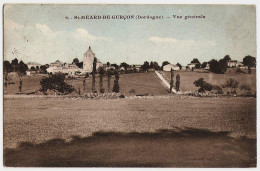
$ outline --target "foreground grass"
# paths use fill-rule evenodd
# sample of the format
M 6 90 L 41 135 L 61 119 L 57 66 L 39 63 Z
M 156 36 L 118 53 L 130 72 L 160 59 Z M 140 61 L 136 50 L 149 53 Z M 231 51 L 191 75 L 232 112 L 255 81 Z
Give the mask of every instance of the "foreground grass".
M 256 136 L 256 98 L 207 98 L 185 99 L 118 99 L 92 100 L 60 98 L 21 99 L 4 99 L 4 158 L 6 166 L 133 166 L 188 167 L 244 167 L 255 166 L 256 160 L 255 140 Z M 181 131 L 182 135 L 177 135 L 171 130 L 174 126 L 179 128 L 188 127 L 192 128 L 193 133 Z M 93 140 L 81 141 L 79 137 L 70 143 L 64 143 L 70 140 L 72 136 L 92 136 Z M 229 132 L 231 137 L 239 137 L 244 136 L 253 138 L 248 139 L 231 138 L 224 132 Z M 111 132 L 106 134 L 97 134 L 98 131 Z M 206 129 L 209 133 L 205 132 L 201 134 L 201 129 Z M 132 132 L 140 132 L 134 138 Z M 161 129 L 166 129 L 156 134 L 152 134 Z M 20 142 L 28 142 L 19 147 Z M 13 151 L 7 148 L 17 148 Z M 47 145 L 54 141 L 54 145 Z M 122 132 L 117 134 L 113 132 Z
M 72 137 L 71 141 L 67 142 L 62 139 L 53 139 L 43 143 L 37 144 L 33 144 L 28 142 L 24 142 L 20 144 L 19 148 L 11 150 L 7 148 L 4 152 L 4 163 L 6 166 L 39 167 L 256 167 L 256 140 L 244 138 L 240 139 L 231 138 L 227 136 L 228 132 L 213 132 L 205 130 L 188 128 L 176 128 L 168 129 L 160 130 L 154 133 L 140 133 L 134 132 L 130 133 L 112 132 L 96 132 L 90 137 L 82 138 L 78 136 Z

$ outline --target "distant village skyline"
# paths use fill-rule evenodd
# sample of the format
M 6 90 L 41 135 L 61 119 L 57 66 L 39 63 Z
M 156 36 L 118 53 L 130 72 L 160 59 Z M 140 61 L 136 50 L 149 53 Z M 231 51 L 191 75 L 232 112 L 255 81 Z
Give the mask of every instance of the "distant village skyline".
M 75 57 L 83 62 L 83 57 L 89 46 L 91 46 L 97 57 L 102 63 L 109 62 L 119 64 L 123 62 L 130 64 L 142 64 L 146 61 L 154 61 L 161 65 L 163 61 L 168 61 L 173 64 L 179 63 L 183 65 L 188 65 L 193 58 L 197 58 L 201 62 L 207 62 L 212 59 L 218 60 L 228 55 L 234 60 L 242 61 L 245 56 L 250 55 L 256 57 L 256 30 L 255 7 L 248 5 L 163 5 L 156 6 L 150 5 L 54 5 L 5 5 L 4 12 L 4 60 L 11 60 L 15 58 L 22 60 L 26 63 L 31 62 L 36 62 L 42 64 L 48 64 L 59 60 L 63 62 L 71 63 Z M 65 19 L 66 17 L 71 18 L 75 16 L 94 15 L 109 15 L 113 16 L 118 14 L 123 15 L 164 16 L 163 20 L 154 20 L 150 19 L 136 20 L 86 20 Z M 182 16 L 189 15 L 202 15 L 206 18 L 190 19 L 174 19 L 165 17 L 171 17 L 174 15 Z M 40 17 L 33 15 L 35 13 L 41 13 Z

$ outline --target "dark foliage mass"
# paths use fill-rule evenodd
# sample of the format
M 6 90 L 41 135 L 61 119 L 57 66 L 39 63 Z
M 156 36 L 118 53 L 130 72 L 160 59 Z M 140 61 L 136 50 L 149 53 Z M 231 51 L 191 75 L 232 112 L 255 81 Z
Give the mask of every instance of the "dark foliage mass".
M 232 94 L 236 94 L 236 90 L 238 87 L 239 83 L 240 82 L 232 78 L 230 78 L 227 80 L 226 81 L 222 86 L 222 87 L 227 89 L 230 90 L 231 95 Z
M 65 82 L 65 75 L 63 74 L 53 74 L 55 75 L 50 75 L 47 77 L 43 77 L 41 81 L 40 80 L 40 84 L 41 86 L 40 91 L 45 93 L 48 89 L 49 90 L 56 92 L 59 92 L 63 94 L 68 94 L 73 92 L 74 90 L 74 88 L 70 85 L 66 83 Z
M 9 61 L 4 61 L 3 66 L 4 73 L 5 72 L 12 72 L 13 71 L 13 67 L 10 63 Z
M 115 70 L 115 78 L 113 88 L 113 92 L 118 93 L 119 93 L 120 89 L 119 84 L 119 74 L 117 70 Z
M 243 60 L 243 64 L 247 66 L 248 66 L 248 73 L 251 74 L 251 67 L 255 67 L 256 65 L 256 58 L 248 55 L 249 56 L 244 57 Z
M 199 92 L 211 91 L 213 88 L 213 87 L 209 82 L 208 84 L 205 80 L 204 82 L 204 78 L 199 78 L 201 79 L 195 80 L 193 84 L 197 87 L 200 87 L 198 91 Z
M 143 65 L 141 67 L 143 71 L 147 71 L 149 69 L 149 65 L 150 66 L 148 61 L 145 61 Z
M 12 71 L 16 72 L 21 75 L 24 75 L 28 69 L 28 67 L 21 59 L 20 63 L 16 57 L 11 63 L 8 61 L 4 61 L 3 64 L 3 71 L 8 73 L 9 72 L 14 72 Z
M 228 66 L 227 65 L 227 61 L 223 59 L 222 59 L 218 61 L 214 59 L 212 59 L 209 63 L 210 71 L 214 73 L 223 74 L 226 72 Z

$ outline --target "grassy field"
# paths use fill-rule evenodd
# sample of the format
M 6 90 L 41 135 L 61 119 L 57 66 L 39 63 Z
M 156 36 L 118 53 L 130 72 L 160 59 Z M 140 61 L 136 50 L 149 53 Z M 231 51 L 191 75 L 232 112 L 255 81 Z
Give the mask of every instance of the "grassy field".
M 120 85 L 120 91 L 122 94 L 129 95 L 143 94 L 154 95 L 161 95 L 168 94 L 166 89 L 164 88 L 160 82 L 159 78 L 154 74 L 156 73 L 149 72 L 147 73 L 142 73 L 124 74 L 120 75 L 119 83 Z M 23 82 L 23 87 L 22 92 L 25 93 L 37 92 L 40 88 L 40 81 L 43 76 L 37 75 L 39 76 L 26 76 L 22 78 Z M 10 85 L 8 85 L 7 92 L 7 94 L 15 94 L 19 92 L 19 79 L 18 77 L 10 76 L 11 80 L 16 84 Z M 72 81 L 72 80 L 65 79 L 69 84 L 73 85 L 73 86 L 78 92 L 78 88 L 80 88 L 81 93 L 83 93 L 83 78 L 79 78 Z M 85 90 L 89 93 L 91 92 L 92 80 L 92 78 L 87 78 L 86 81 L 87 89 Z M 106 92 L 107 92 L 107 77 L 105 76 L 103 80 L 104 87 Z M 96 90 L 99 91 L 99 77 L 96 77 Z M 114 76 L 111 79 L 111 91 L 113 86 Z M 129 93 L 130 89 L 135 89 L 135 93 Z
M 233 78 L 239 81 L 240 85 L 245 84 L 249 84 L 253 93 L 256 91 L 256 71 L 252 69 L 252 74 L 242 73 L 236 74 L 238 73 L 233 74 L 229 72 L 226 74 L 202 73 L 194 71 L 175 71 L 175 75 L 180 74 L 181 79 L 181 83 L 180 85 L 181 91 L 196 91 L 199 89 L 194 86 L 193 82 L 200 78 L 204 78 L 205 81 L 210 83 L 214 85 L 221 85 L 229 78 Z M 167 90 L 163 87 L 159 79 L 154 72 L 149 72 L 147 73 L 142 73 L 122 74 L 119 81 L 120 87 L 120 92 L 125 95 L 147 94 L 148 95 L 164 95 L 168 94 Z M 23 77 L 23 86 L 22 93 L 28 93 L 37 92 L 40 88 L 40 81 L 43 76 L 37 75 L 39 76 L 27 76 Z M 19 78 L 14 76 L 8 76 L 15 84 L 11 85 L 8 85 L 7 94 L 15 94 L 19 92 Z M 67 80 L 65 81 L 72 85 L 78 92 L 79 88 L 82 94 L 83 92 L 83 78 L 78 78 L 74 80 L 65 79 Z M 87 87 L 86 91 L 89 93 L 91 90 L 92 78 L 88 78 L 86 81 Z M 106 92 L 107 92 L 107 77 L 105 76 L 103 80 L 103 84 Z M 99 77 L 96 77 L 96 90 L 99 91 Z M 170 72 L 164 72 L 165 76 L 169 78 L 170 76 Z M 114 77 L 111 77 L 111 88 L 112 90 Z M 135 92 L 130 93 L 131 88 Z M 239 87 L 237 90 L 238 94 L 240 92 Z
M 256 98 L 224 98 L 168 99 L 110 99 L 92 100 L 61 98 L 15 99 L 4 99 L 4 163 L 8 166 L 111 166 L 184 167 L 247 167 L 256 165 Z M 252 138 L 239 138 L 241 135 Z M 16 148 L 9 151 L 8 148 Z M 102 131 L 106 133 L 96 133 Z M 89 136 L 89 138 L 79 138 Z M 27 142 L 18 146 L 22 142 Z
M 176 78 L 176 75 L 180 73 L 181 81 L 180 87 L 181 91 L 197 91 L 198 89 L 193 83 L 194 81 L 199 79 L 200 78 L 204 78 L 205 81 L 210 83 L 214 85 L 218 85 L 221 86 L 228 78 L 232 78 L 238 80 L 240 84 L 249 84 L 252 90 L 252 91 L 256 91 L 256 71 L 254 70 L 252 70 L 252 74 L 243 73 L 235 74 L 228 74 L 229 72 L 226 74 L 204 73 L 195 72 L 189 71 L 175 71 L 174 73 Z M 170 78 L 170 72 L 164 72 L 165 75 L 169 78 Z M 239 93 L 239 89 L 238 87 L 238 91 Z M 232 70 L 234 69 L 229 69 Z

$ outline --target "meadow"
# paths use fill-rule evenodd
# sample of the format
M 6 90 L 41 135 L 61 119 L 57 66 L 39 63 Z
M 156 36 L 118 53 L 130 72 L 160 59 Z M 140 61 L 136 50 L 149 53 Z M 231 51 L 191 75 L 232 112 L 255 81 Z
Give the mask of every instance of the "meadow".
M 4 166 L 59 167 L 82 167 L 86 166 L 93 167 L 256 167 L 256 98 L 224 96 L 216 97 L 197 97 L 178 95 L 164 96 L 170 94 L 163 86 L 155 73 L 148 72 L 146 73 L 121 74 L 119 80 L 120 92 L 128 97 L 121 99 L 87 99 L 78 97 L 15 95 L 19 89 L 19 77 L 9 76 L 14 84 L 8 85 L 7 94 L 4 98 Z M 234 78 L 242 84 L 248 83 L 252 90 L 256 91 L 256 73 L 254 72 L 250 75 L 245 73 L 233 74 L 219 74 L 184 71 L 176 71 L 174 75 L 181 74 L 181 91 L 197 91 L 198 88 L 192 84 L 197 78 L 202 78 L 214 85 L 222 85 L 227 78 Z M 36 76 L 23 76 L 23 94 L 39 94 L 41 75 Z M 83 94 L 83 78 L 65 80 Z M 87 93 L 91 92 L 91 78 L 87 78 Z M 107 79 L 105 76 L 103 81 L 105 90 L 107 93 Z M 99 90 L 99 77 L 96 77 L 96 90 Z M 138 97 L 134 95 L 149 95 L 149 97 Z M 112 87 L 114 78 L 111 78 L 111 89 Z M 169 79 L 169 72 L 164 73 Z
M 217 98 L 198 98 L 194 97 L 182 99 L 107 99 L 91 100 L 75 98 L 8 98 L 4 100 L 4 162 L 6 166 L 120 166 L 172 167 L 254 167 L 256 163 L 256 98 L 234 98 L 229 97 Z
M 150 95 L 164 95 L 168 94 L 167 90 L 163 87 L 155 73 L 149 72 L 147 73 L 140 73 L 124 74 L 120 75 L 119 83 L 120 87 L 120 93 L 127 95 L 145 94 Z M 40 94 L 39 89 L 41 88 L 40 81 L 41 80 L 43 76 L 48 76 L 46 75 L 37 75 L 35 76 L 25 76 L 21 79 L 23 80 L 23 85 L 22 92 L 26 94 L 27 93 L 33 93 Z M 7 94 L 15 94 L 19 92 L 19 80 L 18 76 L 9 76 L 10 80 L 10 82 L 14 82 L 14 84 L 8 85 L 7 90 Z M 72 80 L 67 78 L 65 81 L 74 87 L 76 91 L 80 90 L 83 95 L 83 78 L 76 78 Z M 92 77 L 90 77 L 86 79 L 86 93 L 91 93 L 92 91 Z M 107 76 L 104 76 L 103 81 L 103 87 L 105 88 L 105 92 L 107 92 Z M 96 89 L 99 93 L 99 77 L 96 77 Z M 110 82 L 111 86 L 111 93 L 112 91 L 114 79 L 113 75 Z M 129 90 L 132 90 L 133 88 L 134 92 Z
M 256 71 L 254 70 L 253 69 L 251 74 L 248 74 L 246 70 L 244 73 L 235 73 L 233 72 L 234 68 L 229 68 L 226 74 L 217 74 L 210 72 L 206 72 L 186 71 L 183 70 L 179 71 L 174 71 L 174 72 L 175 78 L 177 74 L 179 74 L 180 75 L 181 83 L 180 87 L 181 91 L 198 91 L 199 88 L 194 85 L 193 83 L 194 81 L 199 79 L 200 78 L 204 78 L 205 81 L 212 84 L 212 85 L 216 85 L 220 86 L 225 83 L 226 79 L 232 78 L 238 81 L 239 81 L 239 86 L 243 84 L 247 84 L 251 87 L 251 91 L 256 91 Z M 170 79 L 170 72 L 166 72 L 164 71 L 165 76 L 169 79 Z M 239 92 L 239 87 L 237 88 L 238 92 Z
M 233 73 L 231 68 L 227 70 L 229 71 L 225 74 L 217 74 L 209 72 L 208 73 L 195 71 L 174 71 L 175 77 L 178 73 L 181 79 L 180 86 L 181 91 L 198 91 L 198 87 L 197 87 L 192 83 L 200 78 L 204 78 L 205 81 L 210 83 L 214 85 L 218 85 L 220 86 L 225 83 L 226 79 L 232 78 L 239 81 L 239 85 L 246 84 L 250 86 L 252 93 L 256 92 L 256 71 L 252 69 L 252 74 L 242 73 Z M 167 95 L 168 91 L 164 87 L 155 73 L 152 72 L 142 73 L 120 74 L 119 84 L 120 86 L 120 93 L 127 95 L 147 95 L 154 96 L 163 95 Z M 25 94 L 29 93 L 43 94 L 38 90 L 41 88 L 40 83 L 41 78 L 48 75 L 37 75 L 35 76 L 25 76 L 22 78 L 23 82 L 22 92 Z M 19 80 L 18 76 L 10 75 L 10 82 L 15 83 L 7 86 L 7 94 L 15 94 L 19 92 Z M 66 82 L 73 86 L 78 93 L 79 90 L 82 95 L 83 93 L 83 77 L 79 78 L 71 79 L 66 78 Z M 92 77 L 86 78 L 86 93 L 92 93 Z M 107 76 L 104 76 L 103 81 L 103 86 L 106 92 L 108 91 L 107 84 Z M 96 89 L 99 93 L 99 88 L 100 78 L 96 76 Z M 114 76 L 112 76 L 110 82 L 111 92 L 113 87 Z M 164 75 L 168 78 L 170 78 L 170 72 L 163 71 Z M 239 86 L 236 92 L 240 93 Z

